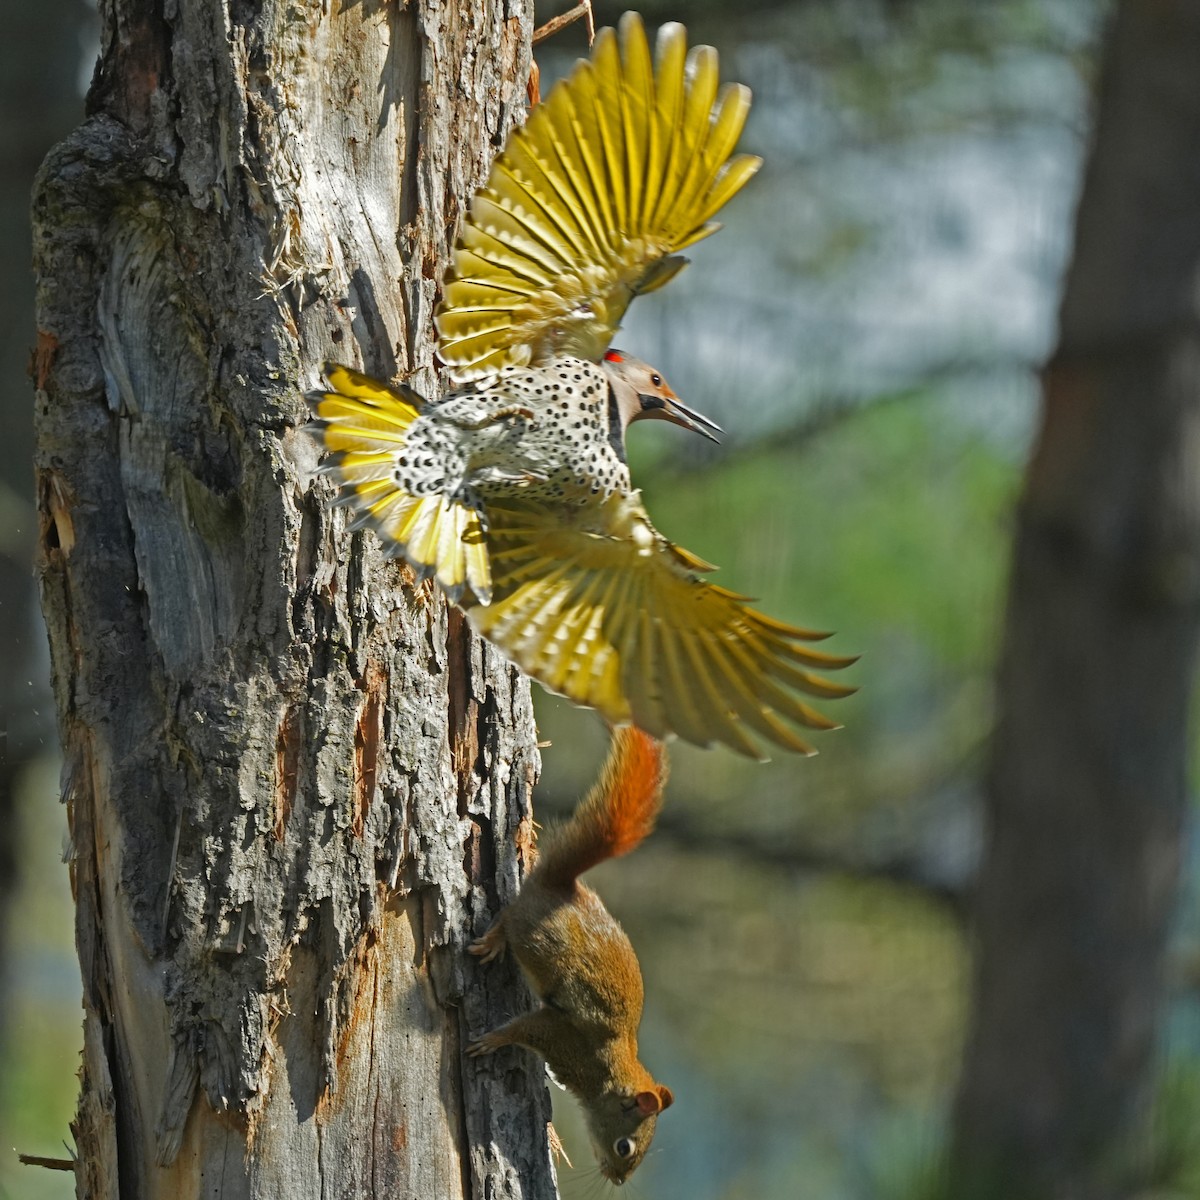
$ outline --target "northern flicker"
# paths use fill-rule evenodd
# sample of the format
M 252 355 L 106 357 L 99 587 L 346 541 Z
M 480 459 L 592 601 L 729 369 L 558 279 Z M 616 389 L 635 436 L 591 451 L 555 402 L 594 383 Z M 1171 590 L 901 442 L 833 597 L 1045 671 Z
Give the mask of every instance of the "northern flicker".
M 687 263 L 677 252 L 720 228 L 711 218 L 761 165 L 756 156 L 732 155 L 749 107 L 749 90 L 737 84 L 718 91 L 717 52 L 703 45 L 687 53 L 684 28 L 673 23 L 660 29 L 655 71 L 641 17 L 627 12 L 619 31 L 600 30 L 591 52 L 511 137 L 470 205 L 436 315 L 440 356 L 457 388 L 435 401 L 332 363 L 323 368 L 330 389 L 309 396 L 333 474 L 356 518 L 424 576 L 433 576 L 481 634 L 548 689 L 661 738 L 673 734 L 702 746 L 718 742 L 761 758 L 753 733 L 799 753 L 814 752 L 794 727 L 836 728 L 793 692 L 840 698 L 853 690 L 814 673 L 854 662 L 807 645 L 828 635 L 785 625 L 751 609 L 744 598 L 701 579 L 713 567 L 667 541 L 651 525 L 625 464 L 625 432 L 632 421 L 657 417 L 713 438 L 718 427 L 684 405 L 654 368 L 609 346 L 632 298 L 662 286 Z

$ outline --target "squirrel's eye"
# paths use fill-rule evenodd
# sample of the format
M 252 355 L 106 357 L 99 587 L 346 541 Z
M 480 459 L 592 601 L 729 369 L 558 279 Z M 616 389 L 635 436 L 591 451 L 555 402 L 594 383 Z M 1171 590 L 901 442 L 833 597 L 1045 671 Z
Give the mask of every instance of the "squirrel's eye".
M 661 386 L 663 381 L 661 376 L 654 372 L 651 376 L 652 385 L 656 387 Z
M 636 1142 L 632 1139 L 628 1137 L 623 1137 L 616 1140 L 614 1144 L 614 1151 L 619 1158 L 626 1159 L 631 1157 L 634 1153 L 636 1149 Z

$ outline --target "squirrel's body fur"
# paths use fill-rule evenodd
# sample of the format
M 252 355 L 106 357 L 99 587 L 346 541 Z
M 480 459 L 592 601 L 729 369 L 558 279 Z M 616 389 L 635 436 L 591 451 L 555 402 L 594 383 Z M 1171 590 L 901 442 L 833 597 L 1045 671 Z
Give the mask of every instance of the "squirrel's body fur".
M 652 1137 L 657 1115 L 673 1101 L 669 1089 L 657 1084 L 638 1058 L 636 1035 L 642 1012 L 643 986 L 639 965 L 630 940 L 594 891 L 579 881 L 578 875 L 602 861 L 629 852 L 651 831 L 660 806 L 666 771 L 666 755 L 661 743 L 632 727 L 614 732 L 613 747 L 600 778 L 568 823 L 542 837 L 537 863 L 516 899 L 503 910 L 491 928 L 471 949 L 487 961 L 510 947 L 542 1006 L 476 1041 L 471 1053 L 484 1053 L 515 1043 L 542 1054 L 557 1079 L 581 1100 L 603 1174 L 618 1184 L 638 1165 Z

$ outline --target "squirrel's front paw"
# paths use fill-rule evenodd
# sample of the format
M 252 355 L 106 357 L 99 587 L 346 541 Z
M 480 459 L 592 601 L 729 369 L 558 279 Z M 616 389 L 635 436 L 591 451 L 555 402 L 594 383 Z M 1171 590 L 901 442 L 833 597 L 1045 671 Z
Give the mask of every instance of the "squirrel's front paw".
M 480 958 L 483 963 L 491 962 L 502 954 L 506 948 L 506 940 L 502 925 L 496 923 L 484 934 L 469 945 L 468 952 Z
M 492 1053 L 509 1043 L 500 1031 L 493 1031 L 478 1038 L 467 1047 L 467 1054 L 471 1056 L 476 1057 Z

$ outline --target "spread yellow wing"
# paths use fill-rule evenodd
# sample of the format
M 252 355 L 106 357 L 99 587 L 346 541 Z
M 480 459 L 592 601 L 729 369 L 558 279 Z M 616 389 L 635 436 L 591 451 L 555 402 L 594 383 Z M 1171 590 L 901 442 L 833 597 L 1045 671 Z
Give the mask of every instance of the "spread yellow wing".
M 687 52 L 685 29 L 674 23 L 660 29 L 655 70 L 641 17 L 626 12 L 617 37 L 610 28 L 597 34 L 590 60 L 580 62 L 512 136 L 493 165 L 487 184 L 475 195 L 457 245 L 436 319 L 440 337 L 438 354 L 458 382 L 481 378 L 509 366 L 535 365 L 562 353 L 597 360 L 604 354 L 632 298 L 666 283 L 687 262 L 676 253 L 720 228 L 711 218 L 760 166 L 757 156 L 732 155 L 750 106 L 749 89 L 730 84 L 718 95 L 717 51 L 704 45 Z
M 742 754 L 763 757 L 753 734 L 800 753 L 814 753 L 795 728 L 831 729 L 837 725 L 794 695 L 798 691 L 834 699 L 853 692 L 810 669 L 837 670 L 856 660 L 820 652 L 804 644 L 828 635 L 788 626 L 750 608 L 744 598 L 705 581 L 695 573 L 707 565 L 671 545 L 653 529 L 636 495 L 614 497 L 573 517 L 520 502 L 489 505 L 488 541 L 493 575 L 493 602 L 467 608 L 471 624 L 534 679 L 578 704 L 596 708 L 614 724 L 632 723 L 658 738 L 673 734 L 703 747 L 720 741 Z
M 339 364 L 325 363 L 322 370 L 332 390 L 309 393 L 308 399 L 314 418 L 312 427 L 331 455 L 320 471 L 334 476 L 343 491 L 338 503 L 351 507 L 356 515 L 349 528 L 371 527 L 393 554 L 403 555 L 422 577 L 432 574 L 456 603 L 470 590 L 477 601 L 486 603 L 491 593 L 491 572 L 479 515 L 471 507 L 440 494 L 417 497 L 401 487 L 394 477 L 396 461 L 403 453 L 409 429 L 418 418 L 423 400 L 409 388 L 386 384 Z

